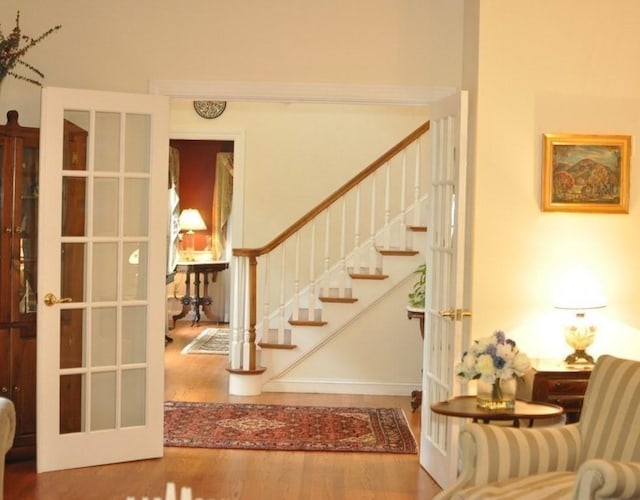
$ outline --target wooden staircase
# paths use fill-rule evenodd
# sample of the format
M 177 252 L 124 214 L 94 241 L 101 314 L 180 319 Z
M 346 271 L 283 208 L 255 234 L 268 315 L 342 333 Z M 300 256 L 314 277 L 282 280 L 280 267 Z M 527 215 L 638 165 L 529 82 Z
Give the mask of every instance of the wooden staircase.
M 426 244 L 427 191 L 422 178 L 427 167 L 420 151 L 428 148 L 426 133 L 429 129 L 428 121 L 269 243 L 259 249 L 233 249 L 233 259 L 230 361 L 230 393 L 256 394 L 266 390 L 282 375 L 319 349 L 348 325 L 412 276 L 425 257 L 420 251 Z

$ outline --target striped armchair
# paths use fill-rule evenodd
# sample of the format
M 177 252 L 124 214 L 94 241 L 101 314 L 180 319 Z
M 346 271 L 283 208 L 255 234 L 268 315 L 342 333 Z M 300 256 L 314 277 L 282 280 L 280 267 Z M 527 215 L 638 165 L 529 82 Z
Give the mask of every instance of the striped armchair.
M 6 453 L 11 449 L 13 445 L 16 427 L 16 419 L 15 408 L 11 400 L 0 397 L 0 500 L 3 498 L 4 484 L 4 470 Z
M 536 499 L 544 498 L 581 500 L 588 499 L 640 499 L 640 361 L 625 360 L 605 355 L 598 359 L 589 381 L 579 422 L 561 427 L 515 429 L 483 424 L 468 424 L 461 430 L 460 443 L 462 466 L 459 476 L 453 485 L 439 494 L 435 499 Z

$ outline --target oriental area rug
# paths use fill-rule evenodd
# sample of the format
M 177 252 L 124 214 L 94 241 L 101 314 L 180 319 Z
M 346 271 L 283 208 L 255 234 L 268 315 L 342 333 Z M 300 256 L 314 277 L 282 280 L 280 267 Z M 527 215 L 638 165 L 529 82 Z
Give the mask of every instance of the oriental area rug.
M 181 352 L 183 354 L 229 354 L 229 329 L 213 328 L 205 328 L 199 335 L 183 348 Z
M 417 445 L 402 408 L 364 408 L 296 406 L 261 404 L 235 404 L 180 402 L 165 402 L 164 445 L 171 447 L 186 447 L 265 450 L 364 452 L 417 454 Z

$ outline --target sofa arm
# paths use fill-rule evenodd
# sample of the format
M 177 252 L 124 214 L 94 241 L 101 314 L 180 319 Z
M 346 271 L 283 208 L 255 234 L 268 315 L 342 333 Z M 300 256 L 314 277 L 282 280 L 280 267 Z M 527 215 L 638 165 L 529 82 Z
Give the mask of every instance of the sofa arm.
M 440 500 L 449 499 L 459 490 L 478 485 L 491 483 L 514 477 L 520 477 L 554 471 L 573 471 L 577 469 L 582 441 L 578 423 L 561 427 L 519 428 L 510 428 L 486 424 L 472 423 L 466 425 L 460 432 L 459 443 L 462 463 L 460 473 L 454 484 L 435 497 Z
M 16 419 L 15 408 L 12 401 L 6 398 L 0 398 L 0 457 L 3 457 L 13 445 L 16 427 Z
M 640 498 L 640 463 L 634 462 L 619 462 L 600 459 L 589 459 L 579 467 L 573 498 L 577 500 L 614 498 L 619 499 L 635 499 Z

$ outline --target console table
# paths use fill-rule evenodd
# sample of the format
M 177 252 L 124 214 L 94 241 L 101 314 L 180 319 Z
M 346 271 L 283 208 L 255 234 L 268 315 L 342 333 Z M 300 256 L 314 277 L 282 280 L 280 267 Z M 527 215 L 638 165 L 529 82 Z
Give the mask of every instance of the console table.
M 174 327 L 177 320 L 186 316 L 188 312 L 192 309 L 194 314 L 191 326 L 198 324 L 201 318 L 201 311 L 210 319 L 214 319 L 211 310 L 212 299 L 211 299 L 208 288 L 210 283 L 214 282 L 216 273 L 228 269 L 229 261 L 181 261 L 177 263 L 176 272 L 182 272 L 186 273 L 185 287 L 186 285 L 185 295 L 180 299 L 183 307 L 180 313 L 172 316 Z

